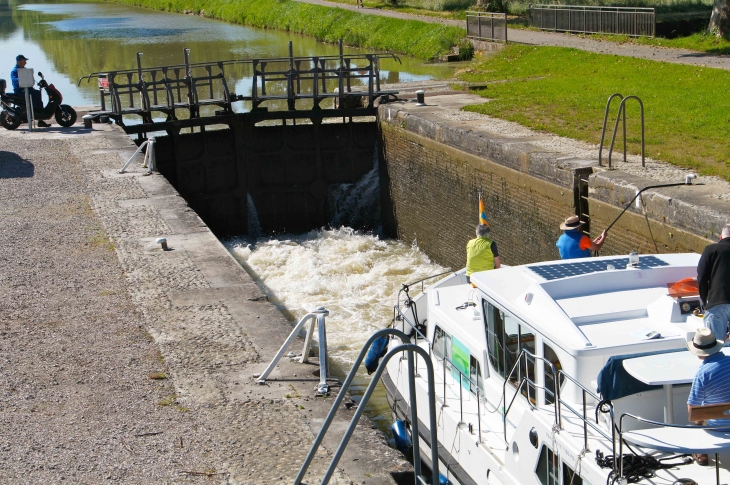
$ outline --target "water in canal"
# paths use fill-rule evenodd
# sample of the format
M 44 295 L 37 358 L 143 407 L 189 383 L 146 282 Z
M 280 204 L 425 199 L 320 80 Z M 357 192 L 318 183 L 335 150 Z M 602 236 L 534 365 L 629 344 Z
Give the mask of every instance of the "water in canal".
M 30 59 L 28 66 L 42 72 L 63 94 L 65 103 L 75 106 L 99 104 L 98 91 L 95 83 L 83 83 L 77 89 L 76 84 L 81 77 L 94 72 L 136 68 L 136 53 L 142 51 L 144 67 L 182 64 L 184 47 L 191 48 L 191 62 L 288 56 L 288 42 L 293 40 L 294 56 L 335 55 L 339 52 L 336 46 L 317 42 L 311 38 L 285 32 L 255 29 L 196 16 L 162 12 L 112 3 L 50 2 L 29 2 L 13 0 L 0 0 L 0 76 L 9 81 L 9 72 L 15 64 L 15 55 L 22 54 Z M 445 78 L 451 75 L 452 69 L 446 65 L 426 64 L 411 58 L 401 57 L 402 65 L 385 59 L 381 65 L 381 76 L 386 83 Z M 232 91 L 242 95 L 250 92 L 250 65 L 236 65 L 226 69 L 228 83 Z M 345 52 L 362 52 L 347 47 Z

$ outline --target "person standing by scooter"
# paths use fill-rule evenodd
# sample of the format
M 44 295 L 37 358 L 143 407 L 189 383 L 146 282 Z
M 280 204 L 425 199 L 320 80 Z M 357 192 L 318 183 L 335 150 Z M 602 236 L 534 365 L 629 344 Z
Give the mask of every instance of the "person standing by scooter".
M 19 54 L 16 58 L 16 66 L 11 71 L 10 75 L 13 88 L 16 96 L 24 96 L 24 88 L 19 88 L 18 71 L 19 68 L 25 68 L 28 60 L 30 60 Z M 30 98 L 31 96 L 34 111 L 38 111 L 43 108 L 43 104 L 41 92 L 34 88 L 26 88 L 30 90 Z M 49 127 L 51 125 L 40 119 L 37 123 L 39 127 Z

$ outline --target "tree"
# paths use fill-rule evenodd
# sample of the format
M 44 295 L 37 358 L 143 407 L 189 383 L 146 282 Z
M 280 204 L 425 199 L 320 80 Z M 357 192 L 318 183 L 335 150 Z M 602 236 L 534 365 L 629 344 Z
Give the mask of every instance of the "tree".
M 713 10 L 708 28 L 710 32 L 720 37 L 730 38 L 730 0 L 714 0 Z

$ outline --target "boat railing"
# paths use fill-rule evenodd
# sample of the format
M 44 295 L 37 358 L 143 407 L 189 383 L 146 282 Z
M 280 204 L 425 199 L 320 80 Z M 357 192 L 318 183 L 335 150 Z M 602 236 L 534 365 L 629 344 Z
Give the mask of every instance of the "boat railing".
M 504 441 L 508 446 L 507 433 L 507 416 L 513 405 L 516 399 L 521 393 L 522 387 L 527 383 L 526 393 L 527 401 L 531 408 L 534 408 L 530 395 L 530 386 L 534 389 L 541 389 L 553 396 L 553 403 L 555 415 L 555 425 L 559 427 L 559 412 L 558 408 L 559 396 L 559 387 L 556 375 L 554 364 L 545 358 L 537 356 L 528 351 L 523 349 L 518 356 L 515 363 L 505 378 L 503 385 L 502 401 L 505 405 L 503 415 L 503 425 Z M 529 371 L 522 377 L 522 360 L 525 359 L 525 368 L 527 368 L 527 358 L 541 361 L 550 368 L 553 378 L 557 395 L 549 389 L 544 386 L 540 386 L 529 377 Z M 514 384 L 511 379 L 516 370 L 518 371 L 517 378 L 518 383 L 515 392 L 510 401 L 509 405 L 507 405 L 507 383 Z
M 400 307 L 400 305 L 394 305 L 394 321 L 403 321 L 409 325 L 413 330 L 416 334 L 418 338 L 425 340 L 428 344 L 429 348 L 429 356 L 431 351 L 431 343 L 421 331 L 416 324 L 412 323 L 409 319 L 403 312 Z
M 580 413 L 560 397 L 560 379 L 556 386 L 558 397 L 557 401 L 558 405 L 558 426 L 562 430 L 562 409 L 566 408 L 582 421 L 583 427 L 583 446 L 584 450 L 589 450 L 588 441 L 588 425 L 601 436 L 612 443 L 613 468 L 616 469 L 616 455 L 615 451 L 616 435 L 616 428 L 614 424 L 614 412 L 612 403 L 603 400 L 597 395 L 588 389 L 575 379 L 561 370 L 557 370 L 558 379 L 564 378 L 569 380 L 581 390 L 583 414 Z M 595 423 L 587 419 L 587 400 L 586 396 L 593 398 L 601 407 L 605 406 L 610 417 L 611 423 L 611 437 Z
M 604 401 L 597 395 L 584 386 L 574 378 L 561 370 L 556 370 L 554 364 L 545 358 L 537 356 L 527 350 L 523 349 L 518 356 L 517 360 L 505 378 L 503 385 L 503 394 L 502 399 L 505 404 L 503 419 L 504 444 L 508 444 L 507 435 L 507 416 L 517 397 L 521 394 L 522 388 L 526 386 L 526 395 L 527 401 L 531 408 L 535 407 L 530 397 L 530 388 L 542 390 L 551 397 L 555 415 L 554 425 L 557 430 L 563 429 L 563 409 L 566 409 L 582 421 L 583 433 L 583 447 L 585 451 L 589 450 L 588 441 L 589 434 L 588 429 L 589 427 L 612 444 L 615 470 L 615 446 L 616 442 L 613 407 L 611 403 Z M 540 360 L 549 367 L 554 385 L 554 391 L 544 386 L 537 385 L 528 375 L 520 376 L 523 358 L 527 367 L 527 358 L 535 360 Z M 607 409 L 611 420 L 611 436 L 595 423 L 588 419 L 587 413 L 588 395 Z M 579 412 L 568 402 L 561 397 L 560 390 L 564 378 L 578 387 L 581 392 L 583 413 Z M 518 373 L 516 390 L 507 406 L 507 383 L 515 384 L 511 379 L 517 369 Z
M 669 423 L 651 420 L 634 415 L 626 412 L 620 415 L 618 428 L 619 440 L 619 456 L 623 456 L 624 433 L 623 426 L 624 418 L 628 418 L 657 427 L 684 429 L 700 429 L 704 431 L 714 431 L 728 433 L 728 426 L 709 427 L 690 424 L 679 424 Z M 715 456 L 716 485 L 720 485 L 719 460 L 718 454 L 716 451 Z M 624 460 L 619 460 L 620 462 L 618 466 L 619 480 L 623 480 L 623 470 Z M 614 470 L 616 470 L 616 463 L 614 457 Z M 688 453 L 695 453 L 695 451 L 688 451 Z

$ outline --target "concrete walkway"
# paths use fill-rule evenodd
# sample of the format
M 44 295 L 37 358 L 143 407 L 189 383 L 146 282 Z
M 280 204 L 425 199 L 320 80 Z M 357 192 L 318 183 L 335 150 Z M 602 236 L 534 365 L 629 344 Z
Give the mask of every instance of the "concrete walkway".
M 533 45 L 568 47 L 598 53 L 646 59 L 667 62 L 725 69 L 730 69 L 730 55 L 716 55 L 682 49 L 667 48 L 641 45 L 621 44 L 612 42 L 592 39 L 569 34 L 517 29 L 508 29 L 508 36 L 509 42 Z M 464 28 L 465 22 L 463 21 L 411 14 L 382 9 L 363 8 L 359 9 L 353 5 L 321 0 L 296 0 L 312 4 L 355 11 L 365 14 L 442 24 Z
M 291 484 L 333 399 L 314 398 L 316 359 L 308 365 L 284 358 L 265 385 L 258 385 L 252 375 L 263 370 L 291 330 L 290 324 L 161 174 L 146 176 L 136 162 L 125 175 L 117 172 L 136 147 L 118 126 L 96 125 L 93 131 L 80 128 L 0 131 L 0 418 L 2 483 L 172 483 Z M 332 484 L 394 484 L 412 468 L 367 419 L 363 419 L 333 478 Z M 354 411 L 343 406 L 306 480 L 317 484 Z M 162 251 L 154 238 L 165 235 L 171 250 Z M 301 353 L 302 341 L 291 349 Z

